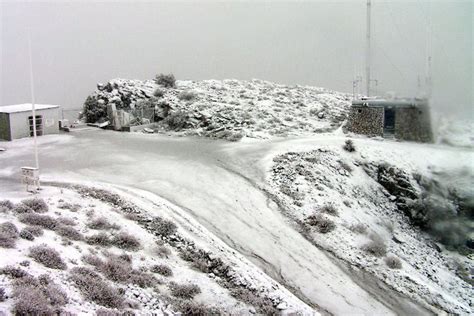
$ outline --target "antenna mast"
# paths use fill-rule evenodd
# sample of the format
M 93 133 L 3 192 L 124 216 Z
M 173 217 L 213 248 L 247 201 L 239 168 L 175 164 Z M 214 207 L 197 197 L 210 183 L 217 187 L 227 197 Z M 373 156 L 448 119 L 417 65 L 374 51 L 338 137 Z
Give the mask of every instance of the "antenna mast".
M 34 144 L 35 166 L 38 170 L 39 168 L 39 162 L 38 155 L 37 140 L 36 119 L 35 103 L 34 88 L 34 83 L 33 68 L 32 57 L 31 36 L 31 32 L 29 28 L 28 33 L 28 45 L 29 49 L 30 77 L 30 87 L 31 91 L 32 107 L 32 118 L 33 132 Z
M 370 94 L 371 73 L 370 75 L 371 55 L 371 0 L 367 0 L 367 19 L 366 24 L 367 22 L 366 45 L 367 45 L 366 50 L 366 87 L 367 89 L 366 94 L 368 98 Z

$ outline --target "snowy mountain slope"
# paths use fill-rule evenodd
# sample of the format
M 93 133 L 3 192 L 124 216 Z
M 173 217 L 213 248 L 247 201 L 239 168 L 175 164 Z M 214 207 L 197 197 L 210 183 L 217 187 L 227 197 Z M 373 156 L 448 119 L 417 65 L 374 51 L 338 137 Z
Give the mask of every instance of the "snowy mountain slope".
M 176 88 L 167 88 L 157 85 L 151 80 L 144 81 L 136 80 L 114 79 L 105 84 L 99 84 L 97 89 L 89 97 L 90 109 L 97 109 L 101 114 L 92 116 L 92 120 L 106 116 L 106 104 L 114 103 L 117 109 L 122 109 L 132 113 L 137 113 L 138 109 L 171 108 L 172 123 L 163 113 L 165 120 L 157 126 L 157 130 L 181 131 L 188 135 L 200 135 L 235 140 L 244 136 L 262 138 L 274 136 L 303 135 L 333 130 L 339 127 L 346 117 L 350 103 L 349 95 L 321 88 L 300 86 L 288 86 L 260 80 L 245 81 L 231 80 L 177 81 Z

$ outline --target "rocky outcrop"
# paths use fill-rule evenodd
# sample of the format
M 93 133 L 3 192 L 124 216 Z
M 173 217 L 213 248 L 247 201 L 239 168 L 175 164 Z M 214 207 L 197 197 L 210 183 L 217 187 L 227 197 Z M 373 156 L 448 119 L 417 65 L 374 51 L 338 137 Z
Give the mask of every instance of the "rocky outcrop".
M 167 131 L 178 131 L 191 134 L 235 140 L 243 136 L 262 138 L 273 136 L 299 135 L 330 131 L 339 127 L 345 121 L 350 104 L 348 95 L 320 88 L 297 86 L 287 86 L 259 80 L 245 81 L 235 80 L 177 81 L 175 87 L 165 87 L 157 84 L 152 80 L 141 81 L 135 80 L 114 79 L 104 84 L 98 84 L 96 89 L 88 98 L 84 107 L 84 116 L 88 122 L 111 120 L 107 116 L 107 109 L 112 103 L 117 111 L 124 111 L 130 114 L 130 125 L 137 125 L 152 122 L 158 123 L 156 129 Z

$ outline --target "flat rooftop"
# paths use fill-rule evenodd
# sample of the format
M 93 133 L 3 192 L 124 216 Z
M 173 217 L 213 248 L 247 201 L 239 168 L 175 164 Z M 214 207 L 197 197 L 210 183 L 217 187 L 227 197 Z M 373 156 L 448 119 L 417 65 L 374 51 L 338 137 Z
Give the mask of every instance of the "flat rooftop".
M 23 103 L 25 104 L 8 105 L 4 106 L 0 106 L 0 113 L 10 113 L 25 112 L 32 111 L 32 104 L 30 103 Z M 40 110 L 58 108 L 61 106 L 57 105 L 37 104 L 35 104 L 35 110 Z

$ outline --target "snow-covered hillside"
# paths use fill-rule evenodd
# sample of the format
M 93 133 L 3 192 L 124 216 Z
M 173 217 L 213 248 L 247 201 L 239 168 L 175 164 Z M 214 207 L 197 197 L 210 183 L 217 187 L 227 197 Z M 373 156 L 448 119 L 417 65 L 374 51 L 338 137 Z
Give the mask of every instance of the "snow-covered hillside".
M 231 80 L 176 81 L 176 87 L 163 87 L 150 80 L 145 81 L 135 80 L 115 79 L 103 84 L 98 84 L 98 88 L 89 97 L 90 108 L 97 109 L 99 115 L 91 115 L 89 121 L 100 118 L 105 119 L 107 104 L 112 103 L 118 108 L 139 115 L 148 109 L 172 109 L 163 115 L 164 120 L 156 127 L 156 131 L 181 131 L 188 135 L 200 135 L 235 140 L 245 137 L 266 138 L 271 136 L 305 135 L 338 129 L 346 118 L 350 102 L 349 95 L 320 88 L 304 86 L 288 86 L 260 80 L 245 81 Z
M 420 176 L 439 171 L 428 164 L 435 162 L 418 157 L 421 164 L 416 165 L 411 162 L 416 152 L 411 155 L 394 154 L 387 143 L 380 142 L 378 147 L 365 146 L 364 142 L 355 140 L 355 152 L 344 151 L 342 141 L 317 146 L 311 151 L 291 152 L 274 157 L 268 180 L 272 191 L 276 196 L 285 214 L 297 222 L 308 239 L 349 263 L 354 269 L 371 273 L 401 293 L 423 303 L 437 313 L 441 311 L 456 314 L 468 314 L 472 312 L 474 292 L 472 286 L 473 257 L 451 253 L 435 243 L 436 239 L 424 233 L 411 222 L 409 217 L 421 214 L 411 214 L 416 207 L 409 204 L 410 198 L 417 200 L 426 195 L 411 174 Z M 463 178 L 467 178 L 469 184 L 462 182 L 463 186 L 447 185 L 468 200 L 472 199 L 472 195 L 465 185 L 472 185 L 472 170 L 467 168 L 466 161 L 458 161 L 459 166 L 446 165 L 444 169 L 451 173 L 464 169 Z M 448 197 L 442 195 L 431 205 L 440 208 L 448 203 Z M 450 238 L 447 223 L 439 222 L 430 225 L 444 225 L 443 238 Z M 456 207 L 441 209 L 447 213 Z M 462 229 L 456 225 L 453 229 Z

